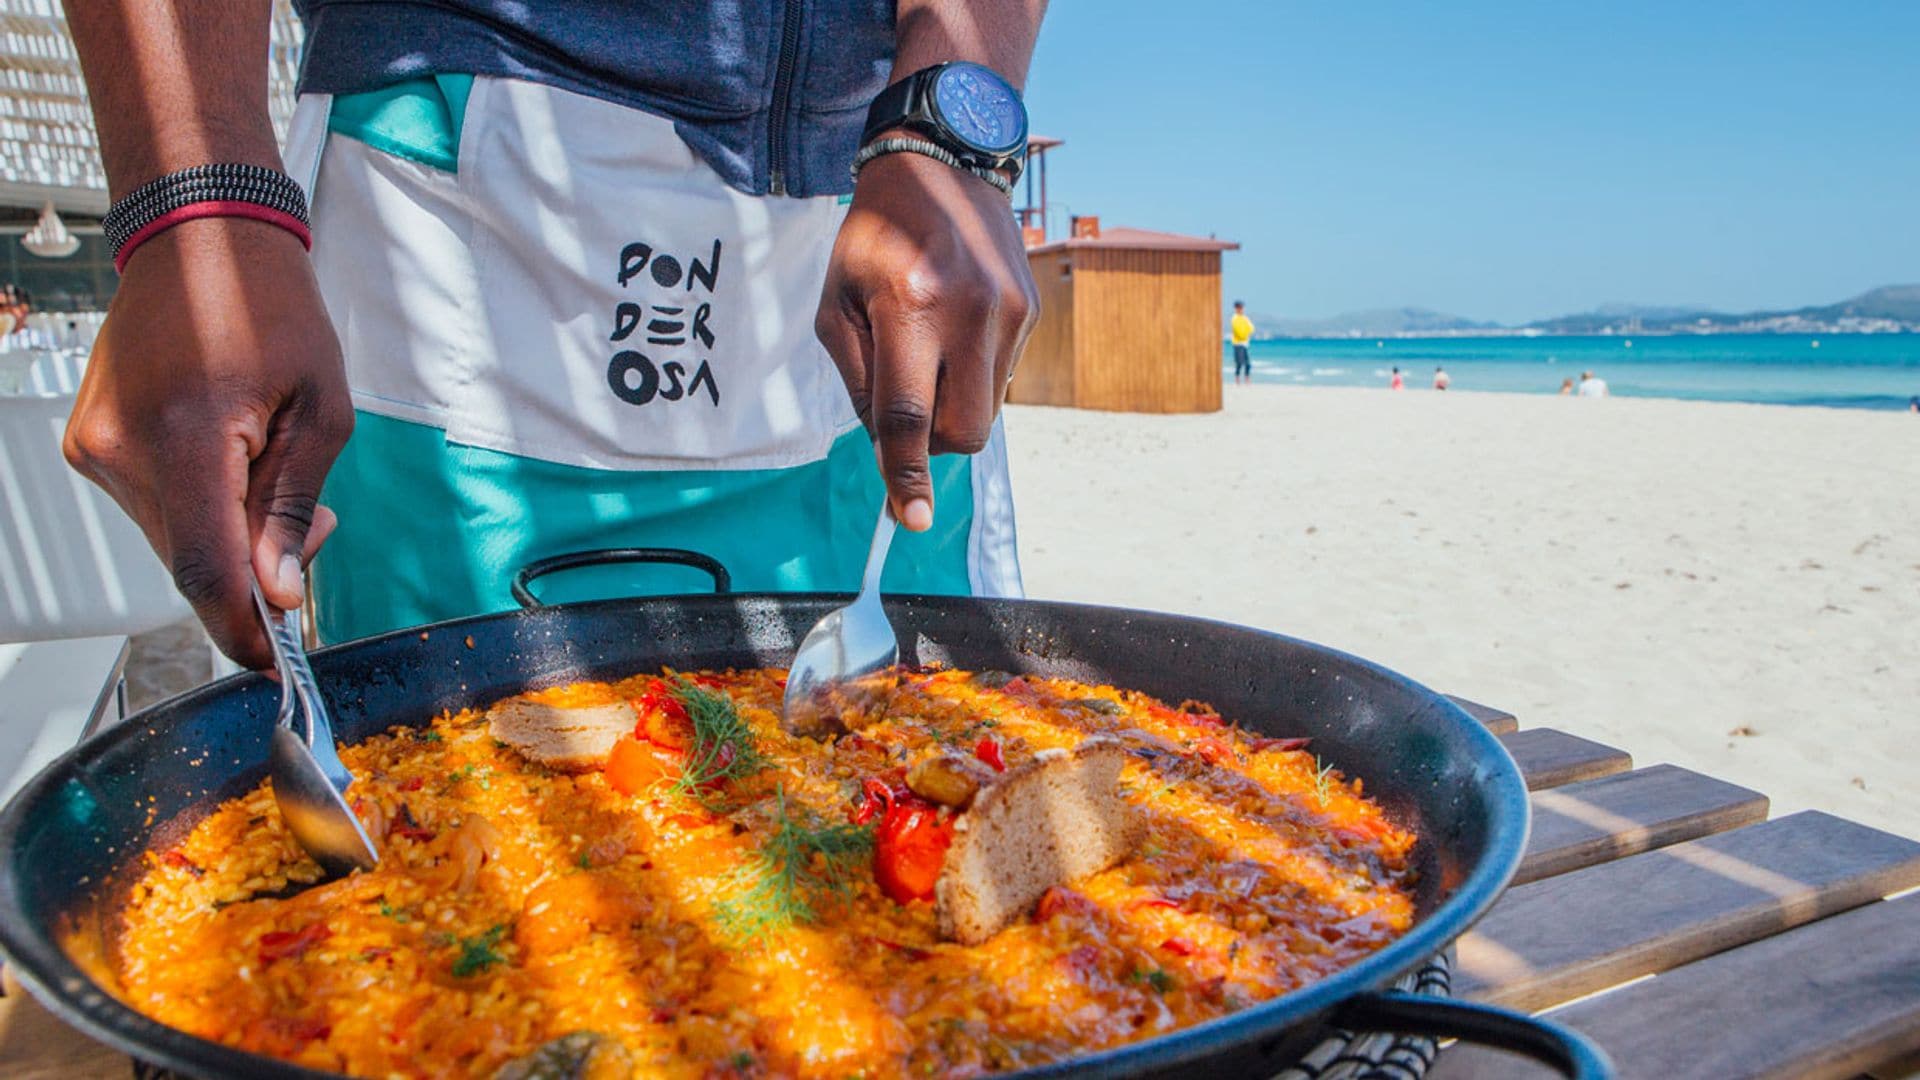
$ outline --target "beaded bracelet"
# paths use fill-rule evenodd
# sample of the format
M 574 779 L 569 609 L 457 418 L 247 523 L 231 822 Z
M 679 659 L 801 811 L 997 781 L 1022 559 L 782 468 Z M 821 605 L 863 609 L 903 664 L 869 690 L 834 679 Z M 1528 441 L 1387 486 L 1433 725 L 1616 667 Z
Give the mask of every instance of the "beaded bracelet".
M 997 171 L 968 164 L 944 148 L 929 141 L 895 136 L 875 140 L 858 150 L 852 165 L 852 173 L 856 180 L 862 168 L 876 158 L 892 153 L 907 152 L 915 153 L 935 159 L 953 168 L 967 172 L 987 182 L 1002 194 L 1011 197 L 1012 181 Z
M 153 180 L 113 204 L 102 220 L 102 230 L 113 251 L 116 270 L 122 272 L 136 248 L 153 236 L 183 222 L 208 217 L 241 217 L 273 224 L 293 233 L 310 251 L 311 238 L 305 194 L 296 182 L 286 174 L 260 166 L 240 163 L 218 163 L 191 167 Z

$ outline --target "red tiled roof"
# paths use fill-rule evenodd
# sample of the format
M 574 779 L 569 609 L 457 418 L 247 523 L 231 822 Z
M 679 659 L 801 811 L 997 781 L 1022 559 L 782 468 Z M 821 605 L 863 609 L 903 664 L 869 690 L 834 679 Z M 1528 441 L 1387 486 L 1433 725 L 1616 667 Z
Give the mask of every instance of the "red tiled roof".
M 1103 229 L 1099 238 L 1062 238 L 1028 249 L 1029 253 L 1048 252 L 1065 249 L 1100 248 L 1218 252 L 1240 249 L 1236 242 L 1127 227 L 1109 227 Z

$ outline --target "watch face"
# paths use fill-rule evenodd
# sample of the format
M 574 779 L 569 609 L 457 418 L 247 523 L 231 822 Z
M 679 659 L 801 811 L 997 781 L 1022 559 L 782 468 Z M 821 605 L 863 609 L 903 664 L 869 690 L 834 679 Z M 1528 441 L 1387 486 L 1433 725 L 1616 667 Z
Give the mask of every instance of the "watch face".
M 978 151 L 997 156 L 1011 154 L 1025 144 L 1027 123 L 1026 113 L 1018 95 L 1006 81 L 989 69 L 977 64 L 957 62 L 945 68 L 935 81 L 931 96 L 937 116 L 956 137 Z

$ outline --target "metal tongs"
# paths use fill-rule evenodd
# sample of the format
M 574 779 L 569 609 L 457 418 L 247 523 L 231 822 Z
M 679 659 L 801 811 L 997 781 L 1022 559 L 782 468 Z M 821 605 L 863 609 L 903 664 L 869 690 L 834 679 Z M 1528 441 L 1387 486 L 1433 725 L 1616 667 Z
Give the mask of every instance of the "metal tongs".
M 270 750 L 270 776 L 277 806 L 296 839 L 329 877 L 343 876 L 356 869 L 371 870 L 378 864 L 378 853 L 343 797 L 355 779 L 338 756 L 332 728 L 302 642 L 299 609 L 276 613 L 266 602 L 256 580 L 251 591 L 267 632 L 283 692 Z M 304 732 L 296 732 L 295 717 L 304 718 Z

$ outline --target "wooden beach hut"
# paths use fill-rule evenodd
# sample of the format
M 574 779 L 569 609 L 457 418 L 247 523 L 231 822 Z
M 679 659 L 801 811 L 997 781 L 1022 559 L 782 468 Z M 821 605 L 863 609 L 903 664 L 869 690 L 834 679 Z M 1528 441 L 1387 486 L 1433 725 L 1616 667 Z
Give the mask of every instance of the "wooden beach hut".
M 1008 401 L 1118 411 L 1168 413 L 1217 411 L 1221 408 L 1223 351 L 1221 274 L 1222 252 L 1239 248 L 1234 242 L 1132 228 L 1101 228 L 1096 218 L 1080 217 L 1067 238 L 1029 247 L 1027 253 L 1040 298 L 1041 316 L 1010 385 Z

